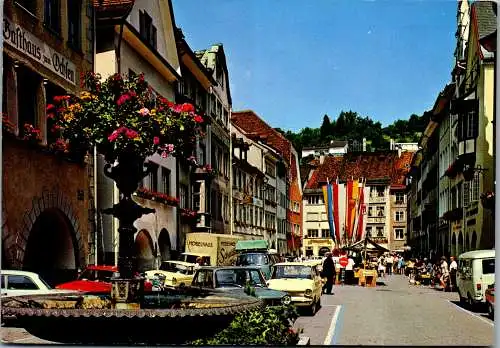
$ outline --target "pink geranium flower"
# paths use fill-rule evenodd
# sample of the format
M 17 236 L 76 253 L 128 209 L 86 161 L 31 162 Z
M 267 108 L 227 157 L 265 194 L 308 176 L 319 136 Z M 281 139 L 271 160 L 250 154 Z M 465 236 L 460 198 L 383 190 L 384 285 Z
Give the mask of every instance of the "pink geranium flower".
M 142 116 L 146 116 L 150 114 L 150 110 L 147 108 L 143 108 L 139 110 L 139 112 Z
M 185 104 L 182 104 L 181 108 L 181 112 L 194 112 L 195 110 L 194 106 L 192 104 L 188 103 L 183 103 Z
M 136 131 L 131 129 L 127 129 L 125 132 L 125 136 L 130 139 L 135 139 L 139 137 L 138 131 L 137 133 Z

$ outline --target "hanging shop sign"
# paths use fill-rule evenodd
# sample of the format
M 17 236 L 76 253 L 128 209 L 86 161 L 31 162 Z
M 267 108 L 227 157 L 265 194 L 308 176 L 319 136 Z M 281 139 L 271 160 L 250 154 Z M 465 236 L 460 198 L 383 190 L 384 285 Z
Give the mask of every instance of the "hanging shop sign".
M 13 47 L 46 67 L 73 85 L 75 85 L 76 75 L 76 66 L 64 56 L 43 42 L 31 33 L 7 18 L 4 18 L 3 25 L 3 38 L 5 43 Z

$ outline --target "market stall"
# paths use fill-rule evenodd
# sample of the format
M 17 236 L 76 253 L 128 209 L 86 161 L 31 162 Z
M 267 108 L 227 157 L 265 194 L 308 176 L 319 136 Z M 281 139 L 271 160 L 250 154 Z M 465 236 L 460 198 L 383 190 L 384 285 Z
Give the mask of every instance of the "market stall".
M 366 237 L 366 238 L 355 243 L 347 248 L 348 250 L 363 254 L 363 260 L 361 266 L 356 268 L 355 269 L 354 277 L 358 280 L 358 285 L 360 286 L 375 287 L 378 274 L 377 273 L 377 269 L 376 258 L 382 254 L 389 251 L 389 250 L 383 247 Z

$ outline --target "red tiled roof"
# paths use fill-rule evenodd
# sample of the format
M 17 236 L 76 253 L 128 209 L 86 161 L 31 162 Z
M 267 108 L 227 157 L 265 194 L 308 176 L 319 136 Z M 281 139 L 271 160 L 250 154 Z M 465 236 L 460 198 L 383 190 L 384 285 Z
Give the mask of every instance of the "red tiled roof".
M 295 156 L 291 154 L 291 142 L 261 119 L 255 112 L 249 110 L 247 111 L 233 112 L 231 119 L 234 124 L 246 132 L 252 134 L 252 136 L 258 136 L 266 139 L 266 143 L 272 147 L 280 153 L 291 168 L 291 179 L 294 180 L 297 176 L 297 169 L 295 163 Z
M 405 174 L 409 171 L 411 161 L 413 156 L 413 152 L 402 152 L 400 158 L 395 150 L 386 152 L 366 153 L 349 153 L 341 157 L 326 157 L 323 162 L 312 174 L 311 178 L 306 185 L 306 189 L 313 189 L 320 188 L 321 183 L 338 179 L 342 181 L 352 178 L 357 179 L 364 178 L 368 180 L 385 179 L 390 180 L 391 185 L 404 185 L 405 181 Z

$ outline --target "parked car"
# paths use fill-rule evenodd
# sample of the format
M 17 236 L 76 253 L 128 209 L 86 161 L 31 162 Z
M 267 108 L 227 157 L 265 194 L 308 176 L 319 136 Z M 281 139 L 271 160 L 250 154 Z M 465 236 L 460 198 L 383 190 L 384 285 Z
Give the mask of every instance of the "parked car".
M 62 289 L 77 290 L 86 292 L 101 293 L 111 293 L 111 279 L 114 273 L 119 271 L 116 266 L 100 265 L 89 265 L 79 276 L 76 280 L 60 284 L 55 287 L 58 289 Z
M 156 275 L 164 279 L 162 286 L 167 287 L 176 288 L 178 287 L 189 286 L 192 282 L 195 271 L 196 264 L 182 261 L 175 261 L 165 261 L 160 265 L 159 269 L 155 270 L 145 271 L 146 277 L 149 281 L 153 281 Z
M 495 284 L 495 252 L 494 248 L 489 250 L 480 250 L 472 251 L 461 254 L 458 258 L 457 283 L 458 292 L 460 297 L 460 301 L 464 303 L 466 302 L 471 308 L 479 304 L 486 305 L 485 292 L 489 285 Z
M 286 291 L 291 298 L 291 302 L 298 307 L 307 307 L 311 315 L 314 315 L 321 305 L 322 285 L 322 280 L 318 271 L 317 264 L 309 261 L 304 262 L 282 263 L 275 264 L 272 271 L 270 280 L 268 282 L 268 287 L 275 290 Z
M 286 292 L 273 290 L 267 287 L 263 273 L 258 267 L 236 267 L 226 266 L 224 267 L 202 267 L 197 270 L 194 276 L 191 286 L 200 288 L 204 290 L 213 290 L 217 291 L 243 293 L 245 292 L 245 287 L 248 285 L 254 288 L 256 297 L 263 300 L 268 306 L 287 305 L 292 301 Z
M 74 292 L 74 291 L 54 289 L 43 280 L 37 273 L 17 270 L 2 270 L 0 273 L 1 298 L 7 297 L 29 295 L 42 295 L 56 293 L 65 293 Z
M 488 309 L 488 313 L 491 319 L 494 319 L 495 296 L 495 284 L 491 284 L 493 285 L 489 285 L 485 292 L 485 297 Z

